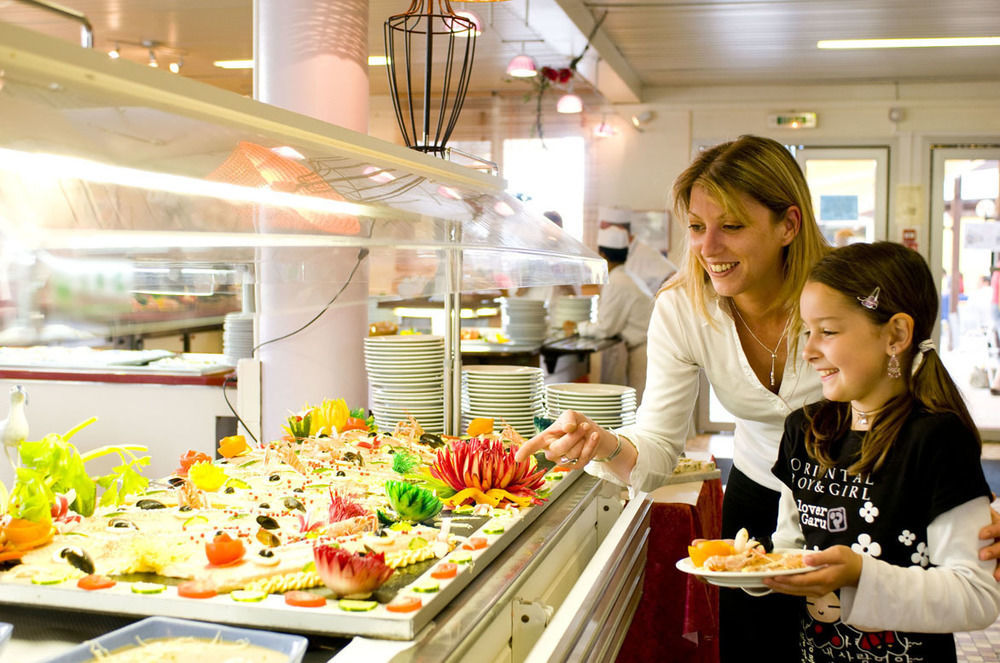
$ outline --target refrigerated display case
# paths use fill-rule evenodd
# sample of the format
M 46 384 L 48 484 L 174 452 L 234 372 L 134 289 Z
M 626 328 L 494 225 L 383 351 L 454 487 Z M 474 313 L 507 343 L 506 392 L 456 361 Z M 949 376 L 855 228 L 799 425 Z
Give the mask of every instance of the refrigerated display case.
M 344 272 L 367 257 L 372 268 L 364 288 L 348 290 L 347 297 L 403 298 L 418 293 L 441 298 L 452 322 L 446 334 L 450 411 L 457 418 L 460 365 L 457 301 L 462 292 L 549 285 L 599 283 L 607 279 L 605 261 L 504 191 L 500 179 L 179 77 L 105 56 L 0 23 L 0 332 L 26 346 L 52 338 L 55 331 L 84 330 L 95 314 L 114 321 L 140 281 L 144 290 L 170 290 L 184 269 L 235 271 L 257 277 L 263 272 L 288 285 L 310 280 L 310 263 L 296 260 L 297 252 L 324 250 L 345 261 Z M 392 660 L 521 660 L 578 577 L 594 586 L 594 596 L 579 607 L 605 617 L 611 603 L 620 622 L 634 609 L 642 567 L 648 506 L 642 498 L 632 500 L 625 511 L 619 492 L 586 476 L 568 487 L 518 536 Z M 233 607 L 219 619 L 240 624 L 255 620 Z M 51 608 L 86 608 L 48 595 L 41 601 Z M 162 412 L 158 426 L 169 431 L 172 412 Z M 609 547 L 628 555 L 594 554 Z M 607 640 L 607 633 L 597 630 L 590 637 Z

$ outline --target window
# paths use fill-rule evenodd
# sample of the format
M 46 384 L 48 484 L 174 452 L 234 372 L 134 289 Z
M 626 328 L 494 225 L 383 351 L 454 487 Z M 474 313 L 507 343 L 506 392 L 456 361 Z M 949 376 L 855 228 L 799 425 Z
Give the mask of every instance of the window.
M 540 214 L 551 209 L 562 215 L 564 230 L 573 237 L 583 240 L 583 222 L 585 143 L 583 137 L 566 137 L 562 138 L 546 138 L 544 142 L 534 139 L 508 139 L 503 142 L 503 176 L 508 182 L 508 191 L 525 201 L 527 205 Z

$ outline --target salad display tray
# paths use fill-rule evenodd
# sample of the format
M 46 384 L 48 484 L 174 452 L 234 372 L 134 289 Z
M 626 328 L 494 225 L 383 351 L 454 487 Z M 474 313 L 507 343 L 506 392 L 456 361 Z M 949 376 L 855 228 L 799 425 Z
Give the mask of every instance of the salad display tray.
M 129 582 L 119 582 L 116 586 L 96 592 L 83 591 L 73 584 L 51 585 L 0 581 L 0 604 L 16 604 L 86 612 L 143 616 L 159 615 L 302 633 L 312 633 L 330 636 L 365 636 L 395 640 L 411 640 L 483 570 L 580 476 L 580 472 L 549 473 L 545 481 L 550 487 L 545 503 L 515 510 L 497 509 L 491 517 L 455 515 L 453 531 L 461 531 L 463 539 L 481 538 L 487 540 L 484 548 L 469 550 L 461 544 L 441 559 L 418 565 L 399 574 L 389 591 L 400 593 L 430 581 L 433 569 L 443 562 L 460 559 L 457 576 L 448 580 L 432 580 L 440 587 L 436 592 L 420 594 L 423 606 L 410 613 L 392 613 L 381 603 L 370 611 L 352 612 L 341 608 L 338 600 L 330 597 L 322 607 L 299 607 L 286 604 L 281 593 L 271 594 L 259 602 L 247 603 L 237 601 L 227 594 L 220 594 L 211 598 L 195 599 L 180 596 L 175 585 L 168 584 L 164 590 L 155 594 L 136 593 Z M 143 582 L 171 582 L 156 576 L 141 575 L 131 579 Z M 463 521 L 477 527 L 467 533 L 462 528 Z M 320 589 L 312 593 L 325 594 L 328 590 Z

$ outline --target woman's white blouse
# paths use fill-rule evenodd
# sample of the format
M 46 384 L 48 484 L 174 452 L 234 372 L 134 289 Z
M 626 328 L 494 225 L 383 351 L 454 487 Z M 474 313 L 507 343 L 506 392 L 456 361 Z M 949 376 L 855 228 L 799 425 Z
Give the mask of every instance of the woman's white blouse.
M 646 389 L 634 424 L 616 431 L 633 442 L 638 450 L 638 459 L 628 482 L 633 491 L 651 491 L 664 484 L 670 476 L 687 439 L 694 435 L 694 414 L 699 388 L 699 370 L 703 368 L 721 404 L 735 417 L 734 448 L 734 465 L 754 481 L 778 492 L 782 484 L 771 473 L 782 435 L 784 418 L 793 410 L 820 399 L 822 395 L 818 374 L 801 359 L 801 339 L 794 357 L 789 350 L 778 395 L 770 392 L 755 375 L 746 358 L 727 304 L 715 297 L 706 303 L 711 323 L 698 313 L 682 287 L 663 291 L 657 298 L 648 331 L 648 365 Z M 599 477 L 621 483 L 602 463 L 590 462 L 585 471 Z

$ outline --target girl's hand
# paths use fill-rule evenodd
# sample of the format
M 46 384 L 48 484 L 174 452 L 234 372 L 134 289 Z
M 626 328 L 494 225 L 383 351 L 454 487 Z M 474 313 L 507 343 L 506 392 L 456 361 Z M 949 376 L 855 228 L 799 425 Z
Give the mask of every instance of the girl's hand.
M 581 468 L 597 455 L 595 452 L 601 439 L 603 429 L 586 416 L 572 410 L 565 410 L 551 426 L 522 445 L 516 452 L 515 457 L 519 463 L 538 451 L 544 451 L 546 458 L 564 467 Z
M 979 550 L 979 560 L 986 561 L 992 559 L 997 559 L 998 563 L 994 570 L 994 578 L 1000 583 L 1000 515 L 992 508 L 990 509 L 992 523 L 981 529 L 979 535 L 979 540 L 989 540 L 992 542 Z
M 763 579 L 763 583 L 774 591 L 791 595 L 821 597 L 844 586 L 857 586 L 862 568 L 862 556 L 854 552 L 848 546 L 836 545 L 819 552 L 810 552 L 805 555 L 803 561 L 809 566 L 823 566 L 823 568 L 810 572 Z

